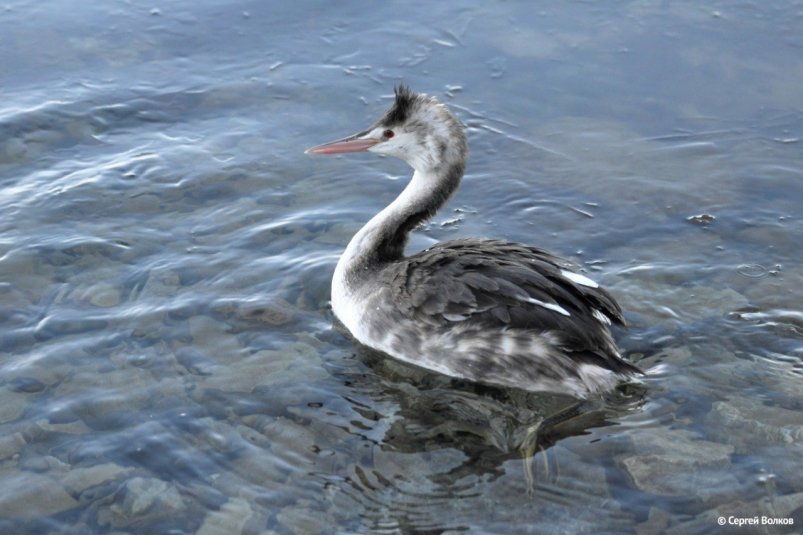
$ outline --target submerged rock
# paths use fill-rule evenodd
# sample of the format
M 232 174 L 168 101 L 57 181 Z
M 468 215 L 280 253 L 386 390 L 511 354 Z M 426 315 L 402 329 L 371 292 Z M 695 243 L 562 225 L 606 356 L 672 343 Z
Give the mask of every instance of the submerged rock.
M 281 350 L 262 350 L 240 359 L 228 366 L 220 366 L 209 369 L 209 376 L 197 378 L 198 385 L 206 389 L 216 389 L 226 392 L 250 392 L 256 387 L 266 385 L 278 385 L 313 382 L 328 377 L 328 373 L 323 367 L 319 353 L 315 348 L 303 343 L 295 343 L 284 346 Z
M 188 321 L 193 345 L 200 351 L 221 364 L 228 364 L 237 360 L 242 352 L 236 337 L 230 334 L 230 326 L 209 316 L 199 315 L 190 317 Z
M 64 474 L 61 480 L 62 484 L 72 493 L 79 494 L 91 487 L 105 483 L 118 477 L 123 474 L 131 473 L 132 469 L 120 466 L 113 463 L 105 463 L 87 467 L 75 468 Z
M 652 323 L 664 320 L 675 322 L 696 322 L 710 318 L 720 318 L 735 310 L 742 309 L 750 304 L 748 298 L 733 289 L 713 286 L 689 284 L 684 278 L 687 274 L 681 271 L 677 273 L 667 270 L 652 269 L 645 267 L 642 271 L 637 267 L 621 272 L 624 276 L 608 285 L 608 289 L 616 296 L 624 310 L 631 314 L 639 314 Z
M 243 533 L 243 529 L 250 519 L 253 513 L 250 504 L 247 500 L 240 498 L 233 498 L 222 505 L 218 511 L 213 511 L 206 516 L 202 525 L 196 533 L 196 535 L 230 535 Z
M 28 444 L 22 433 L 18 432 L 8 435 L 0 436 L 0 460 L 6 459 L 15 455 L 22 451 L 22 449 Z
M 242 311 L 242 315 L 243 319 L 266 324 L 272 326 L 278 326 L 287 323 L 294 318 L 297 312 L 296 308 L 291 304 L 280 297 L 276 297 L 271 300 L 266 302 L 260 307 Z
M 98 283 L 87 289 L 86 293 L 91 304 L 97 307 L 104 308 L 108 308 L 116 306 L 121 302 L 121 294 L 119 289 L 112 285 L 107 283 Z
M 165 297 L 169 298 L 175 296 L 181 284 L 181 280 L 179 274 L 174 271 L 161 271 L 153 270 L 148 275 L 147 281 L 141 293 L 141 298 L 154 297 Z
M 690 431 L 678 430 L 651 429 L 646 431 L 632 435 L 635 451 L 647 453 L 621 457 L 619 461 L 631 478 L 637 488 L 643 491 L 665 496 L 700 496 L 700 489 L 705 489 L 707 495 L 712 492 L 712 485 L 721 484 L 721 478 L 710 478 L 712 470 L 721 475 L 730 464 L 730 456 L 734 451 L 734 446 L 697 439 Z
M 779 480 L 794 488 L 800 488 L 803 483 L 803 474 L 799 468 L 800 460 L 803 456 L 803 420 L 799 412 L 781 407 L 764 405 L 760 400 L 748 398 L 735 397 L 731 400 L 715 402 L 705 420 L 711 436 L 717 439 L 725 440 L 733 445 L 737 454 L 750 456 L 759 451 L 764 453 L 761 467 L 777 475 Z
M 174 484 L 155 478 L 134 477 L 126 482 L 122 489 L 122 498 L 117 501 L 109 507 L 101 510 L 98 515 L 98 523 L 103 526 L 118 528 L 140 523 L 154 521 L 161 518 L 168 518 L 178 514 L 184 510 L 184 503 L 178 490 Z
M 307 504 L 300 501 L 296 505 L 288 506 L 282 509 L 277 516 L 278 523 L 287 530 L 287 532 L 296 535 L 317 535 L 325 532 L 330 528 L 330 524 L 320 510 L 320 505 L 311 502 Z
M 0 424 L 3 424 L 14 421 L 22 416 L 29 404 L 28 397 L 12 391 L 6 388 L 0 388 Z
M 727 436 L 729 441 L 735 445 L 738 452 L 748 454 L 754 452 L 756 446 L 766 444 L 783 444 L 801 450 L 800 446 L 803 441 L 803 419 L 800 412 L 773 406 L 763 405 L 760 401 L 747 398 L 736 397 L 727 401 L 715 402 L 709 415 L 706 420 L 713 430 L 720 430 L 723 436 Z
M 74 508 L 79 505 L 79 501 L 69 494 L 65 488 L 52 478 L 45 475 L 24 471 L 14 470 L 0 475 L 0 514 L 0 518 L 18 517 L 31 518 L 54 515 Z
M 133 514 L 140 514 L 157 504 L 166 509 L 178 510 L 183 508 L 183 502 L 177 489 L 174 485 L 158 479 L 152 478 L 142 478 L 138 477 L 130 480 L 126 486 L 129 492 L 130 499 L 125 502 L 127 508 Z
M 670 513 L 665 510 L 658 507 L 651 507 L 648 516 L 647 520 L 642 522 L 635 526 L 635 531 L 637 535 L 659 535 L 665 533 L 672 517 Z

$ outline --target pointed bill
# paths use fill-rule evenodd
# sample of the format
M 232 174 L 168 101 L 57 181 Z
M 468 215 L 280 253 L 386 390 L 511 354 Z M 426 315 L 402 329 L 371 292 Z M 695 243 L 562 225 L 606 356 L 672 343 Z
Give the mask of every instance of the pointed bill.
M 310 148 L 305 151 L 306 154 L 317 154 L 326 155 L 367 151 L 381 140 L 359 137 L 364 134 L 357 134 L 341 139 L 330 142 Z

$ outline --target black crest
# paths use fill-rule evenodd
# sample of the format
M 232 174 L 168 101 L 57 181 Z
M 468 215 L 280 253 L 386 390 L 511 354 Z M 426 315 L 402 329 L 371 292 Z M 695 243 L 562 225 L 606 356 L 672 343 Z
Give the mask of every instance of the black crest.
M 399 85 L 395 87 L 395 102 L 385 115 L 382 122 L 389 125 L 404 123 L 408 118 L 418 96 L 410 90 L 410 88 L 404 85 Z

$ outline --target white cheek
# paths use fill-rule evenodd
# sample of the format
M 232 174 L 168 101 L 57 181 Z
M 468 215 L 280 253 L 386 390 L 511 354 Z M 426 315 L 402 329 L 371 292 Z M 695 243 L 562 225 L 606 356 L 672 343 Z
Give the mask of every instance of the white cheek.
M 382 133 L 383 133 L 385 129 L 377 127 L 373 129 L 362 137 L 366 138 L 379 139 L 383 137 Z
M 383 141 L 375 145 L 368 149 L 371 152 L 378 154 L 382 154 L 394 156 L 404 159 L 409 152 L 409 148 L 404 139 L 397 134 L 394 138 Z

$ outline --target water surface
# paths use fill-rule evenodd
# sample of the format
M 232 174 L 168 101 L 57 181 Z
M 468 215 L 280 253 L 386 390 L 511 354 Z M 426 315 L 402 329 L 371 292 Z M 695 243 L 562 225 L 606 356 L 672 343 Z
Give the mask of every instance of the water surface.
M 364 2 L 176 2 L 157 4 L 8 1 L 1 9 L 0 155 L 0 531 L 12 533 L 714 533 L 719 516 L 793 519 L 795 526 L 742 527 L 740 533 L 795 531 L 803 522 L 802 410 L 803 192 L 803 10 L 798 2 L 490 3 Z M 444 211 L 414 235 L 410 250 L 461 236 L 503 237 L 544 247 L 571 258 L 612 291 L 625 309 L 631 329 L 616 334 L 621 347 L 649 373 L 644 385 L 586 401 L 484 388 L 421 372 L 360 349 L 334 327 L 328 302 L 331 272 L 350 235 L 399 192 L 409 172 L 401 162 L 361 155 L 326 159 L 305 157 L 304 148 L 363 128 L 386 108 L 398 82 L 440 96 L 467 125 L 472 156 L 462 188 Z

